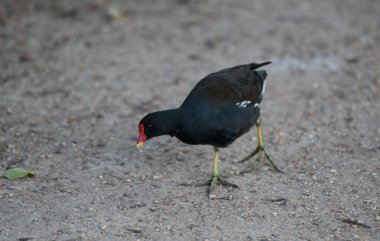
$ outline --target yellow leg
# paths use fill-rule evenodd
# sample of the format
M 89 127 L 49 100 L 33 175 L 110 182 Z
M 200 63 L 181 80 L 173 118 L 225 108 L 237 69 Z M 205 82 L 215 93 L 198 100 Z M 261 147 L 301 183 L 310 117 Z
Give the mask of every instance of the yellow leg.
M 214 152 L 213 169 L 213 173 L 211 178 L 208 178 L 204 180 L 187 183 L 183 183 L 182 185 L 191 186 L 201 186 L 208 185 L 210 189 L 209 188 L 210 193 L 214 190 L 218 182 L 219 183 L 223 185 L 229 186 L 237 188 L 238 186 L 235 184 L 229 182 L 219 174 L 219 149 L 218 147 L 214 147 Z
M 258 136 L 258 146 L 261 148 L 265 147 L 264 146 L 263 136 L 262 131 L 261 122 L 261 118 L 259 118 L 256 123 L 257 130 Z
M 258 138 L 258 145 L 254 151 L 250 153 L 247 157 L 243 158 L 240 162 L 244 162 L 248 160 L 257 154 L 257 158 L 251 166 L 247 169 L 241 172 L 242 173 L 247 173 L 252 171 L 256 168 L 258 164 L 261 160 L 262 153 L 264 153 L 265 156 L 273 167 L 277 172 L 281 172 L 281 171 L 275 164 L 270 157 L 269 153 L 265 150 L 261 124 L 261 118 L 259 118 L 256 123 Z
M 218 176 L 219 172 L 219 149 L 218 147 L 214 147 L 214 155 L 213 170 L 213 176 Z

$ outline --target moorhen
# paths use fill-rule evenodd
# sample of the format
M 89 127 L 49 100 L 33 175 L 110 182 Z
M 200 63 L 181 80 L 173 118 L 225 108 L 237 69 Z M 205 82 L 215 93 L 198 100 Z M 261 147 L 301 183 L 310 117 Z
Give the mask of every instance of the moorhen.
M 208 75 L 198 82 L 179 108 L 154 112 L 147 115 L 140 121 L 138 126 L 139 134 L 137 149 L 140 149 L 146 141 L 154 137 L 165 135 L 175 136 L 180 140 L 185 143 L 193 145 L 214 145 L 213 175 L 205 181 L 190 183 L 186 183 L 186 185 L 210 185 L 210 193 L 218 182 L 228 186 L 237 187 L 237 185 L 231 183 L 219 174 L 218 159 L 219 148 L 226 147 L 242 135 L 250 130 L 253 125 L 256 125 L 258 134 L 258 145 L 254 151 L 240 161 L 244 162 L 257 154 L 257 159 L 248 169 L 241 172 L 244 173 L 254 170 L 264 154 L 276 171 L 280 171 L 270 157 L 268 152 L 264 148 L 264 143 L 261 125 L 260 110 L 260 104 L 265 88 L 265 81 L 267 74 L 265 70 L 256 70 L 259 68 L 272 62 L 265 62 L 260 64 L 254 63 L 246 64 L 224 69 Z

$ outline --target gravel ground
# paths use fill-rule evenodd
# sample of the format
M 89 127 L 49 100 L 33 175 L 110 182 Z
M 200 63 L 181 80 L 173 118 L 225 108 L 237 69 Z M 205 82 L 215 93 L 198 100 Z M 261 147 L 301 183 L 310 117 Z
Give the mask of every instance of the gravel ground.
M 380 67 L 380 0 L 323 0 L 319 1 L 283 0 L 208 1 L 194 0 L 118 1 L 96 0 L 74 1 L 0 0 L 0 173 L 10 166 L 29 168 L 35 172 L 35 177 L 14 181 L 0 179 L 0 240 L 274 240 L 380 240 Z M 189 146 L 171 137 L 161 137 L 149 141 L 140 152 L 135 149 L 138 134 L 137 123 L 146 113 L 179 106 L 196 82 L 209 73 L 238 64 L 271 60 L 273 64 L 264 68 L 268 71 L 267 88 L 261 108 L 266 146 L 284 173 L 276 173 L 267 162 L 262 162 L 254 172 L 244 175 L 235 174 L 249 165 L 236 162 L 257 146 L 255 129 L 221 151 L 221 171 L 230 175 L 229 180 L 239 185 L 239 190 L 219 186 L 211 199 L 207 194 L 207 188 L 179 186 L 182 181 L 210 176 L 212 161 L 212 148 L 208 146 Z

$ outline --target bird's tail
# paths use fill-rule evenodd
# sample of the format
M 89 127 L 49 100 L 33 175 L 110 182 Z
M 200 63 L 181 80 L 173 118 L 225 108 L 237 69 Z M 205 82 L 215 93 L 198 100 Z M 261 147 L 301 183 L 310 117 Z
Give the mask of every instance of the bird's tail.
M 268 61 L 267 62 L 259 63 L 260 64 L 256 63 L 253 63 L 249 64 L 251 70 L 254 70 L 258 68 L 272 63 L 273 62 Z

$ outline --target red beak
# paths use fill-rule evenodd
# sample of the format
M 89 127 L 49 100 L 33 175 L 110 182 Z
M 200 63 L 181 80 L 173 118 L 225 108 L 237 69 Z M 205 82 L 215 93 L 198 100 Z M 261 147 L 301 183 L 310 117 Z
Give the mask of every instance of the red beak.
M 147 136 L 145 134 L 144 130 L 144 126 L 143 124 L 139 124 L 138 128 L 139 130 L 139 136 L 138 141 L 136 147 L 138 149 L 142 148 L 142 147 L 146 141 L 147 140 Z

